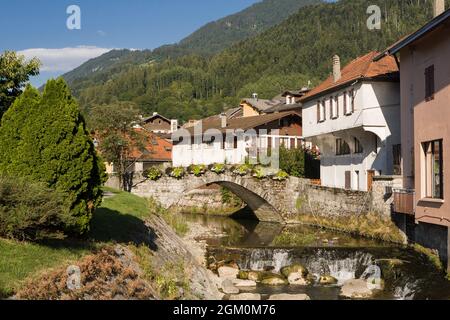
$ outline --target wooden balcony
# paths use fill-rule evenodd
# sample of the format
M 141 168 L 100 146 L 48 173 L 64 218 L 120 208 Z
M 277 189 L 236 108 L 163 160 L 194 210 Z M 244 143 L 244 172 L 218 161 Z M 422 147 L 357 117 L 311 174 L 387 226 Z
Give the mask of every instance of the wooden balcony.
M 406 189 L 394 189 L 393 193 L 394 197 L 393 205 L 394 207 L 394 212 L 399 213 L 410 215 L 415 215 L 415 192 L 414 190 Z

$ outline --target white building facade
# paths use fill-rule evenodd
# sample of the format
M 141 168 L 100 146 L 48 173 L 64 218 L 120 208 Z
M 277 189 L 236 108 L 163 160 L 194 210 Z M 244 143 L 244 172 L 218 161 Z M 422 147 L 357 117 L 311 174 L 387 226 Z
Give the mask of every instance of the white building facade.
M 200 129 L 195 127 L 178 131 L 174 140 L 172 155 L 173 167 L 187 167 L 191 165 L 232 164 L 241 164 L 260 152 L 265 155 L 267 150 L 282 145 L 289 149 L 303 146 L 304 140 L 301 134 L 301 116 L 294 112 L 290 112 L 244 118 L 240 118 L 217 121 L 203 122 Z M 215 131 L 216 135 L 209 135 Z M 180 140 L 179 136 L 184 136 Z
M 354 61 L 340 72 L 340 65 L 338 72 L 302 99 L 303 105 L 302 111 L 304 136 L 306 140 L 319 147 L 321 154 L 321 182 L 323 186 L 363 191 L 371 189 L 372 177 L 380 175 L 393 175 L 400 164 L 400 95 L 398 77 L 395 71 L 395 62 L 391 61 L 382 67 L 374 65 L 372 53 L 369 57 L 365 56 Z M 359 68 L 371 74 L 358 73 Z M 369 70 L 381 70 L 379 75 Z

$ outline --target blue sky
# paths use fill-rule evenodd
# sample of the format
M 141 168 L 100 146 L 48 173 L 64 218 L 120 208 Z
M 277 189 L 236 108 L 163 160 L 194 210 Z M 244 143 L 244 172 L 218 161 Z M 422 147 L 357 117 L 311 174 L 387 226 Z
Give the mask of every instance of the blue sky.
M 33 85 L 41 85 L 47 78 L 59 75 L 72 69 L 88 59 L 99 55 L 113 48 L 153 49 L 161 45 L 177 42 L 206 23 L 239 11 L 260 0 L 77 0 L 1 0 L 0 17 L 0 52 L 7 50 L 19 51 L 29 57 L 37 55 L 44 63 L 40 77 L 32 80 Z M 78 5 L 81 10 L 81 30 L 68 30 L 66 26 L 68 15 L 65 11 L 69 5 Z

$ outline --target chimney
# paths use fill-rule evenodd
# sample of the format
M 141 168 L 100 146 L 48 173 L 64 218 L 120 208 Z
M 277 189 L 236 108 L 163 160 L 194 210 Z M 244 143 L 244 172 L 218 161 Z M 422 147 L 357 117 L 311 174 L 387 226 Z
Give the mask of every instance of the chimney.
M 258 100 L 258 94 L 257 93 L 253 93 L 252 96 L 254 99 Z
M 172 133 L 178 130 L 178 120 L 171 120 L 171 133 Z
M 434 0 L 433 7 L 433 16 L 436 17 L 443 13 L 445 10 L 445 0 Z
M 334 82 L 337 82 L 341 77 L 341 68 L 340 59 L 338 55 L 334 55 L 333 58 L 333 74 Z
M 158 112 L 153 112 L 153 116 L 159 115 L 158 114 Z
M 221 125 L 222 128 L 226 128 L 227 126 L 227 117 L 225 113 L 221 113 L 220 115 Z

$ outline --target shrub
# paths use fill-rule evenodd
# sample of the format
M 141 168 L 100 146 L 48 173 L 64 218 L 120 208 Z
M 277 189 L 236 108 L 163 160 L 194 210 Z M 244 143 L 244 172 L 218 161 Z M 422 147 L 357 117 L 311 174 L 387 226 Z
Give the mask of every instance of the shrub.
M 189 172 L 197 177 L 201 176 L 206 173 L 206 166 L 204 165 L 191 165 L 189 168 Z
M 243 164 L 238 166 L 233 170 L 233 173 L 241 176 L 245 176 L 250 173 L 251 173 L 252 169 L 251 165 L 247 164 Z
M 280 163 L 280 169 L 286 172 L 291 176 L 298 177 L 305 177 L 305 151 L 303 148 L 287 149 L 283 146 L 281 146 L 279 155 Z
M 82 234 L 88 231 L 92 214 L 102 201 L 101 185 L 105 180 L 104 166 L 97 156 L 92 140 L 86 128 L 85 121 L 80 112 L 78 104 L 72 97 L 69 89 L 63 79 L 47 81 L 43 95 L 29 85 L 6 113 L 1 120 L 0 133 L 0 173 L 16 177 L 26 177 L 32 181 L 43 182 L 46 186 L 64 193 L 69 205 L 70 213 L 75 219 L 66 220 L 72 224 L 67 226 L 67 230 L 77 234 Z
M 33 183 L 21 178 L 12 178 L 4 176 L 0 176 L 0 236 L 20 240 L 40 240 L 48 238 L 63 238 L 66 225 L 73 225 L 75 218 L 70 214 L 69 205 L 64 199 L 64 193 L 47 188 L 44 183 Z
M 171 168 L 169 174 L 169 176 L 174 178 L 179 179 L 183 178 L 185 174 L 185 169 L 182 167 L 178 167 L 174 168 Z
M 282 181 L 286 180 L 289 176 L 290 175 L 286 172 L 282 170 L 279 170 L 275 176 L 274 175 L 273 180 Z
M 211 171 L 217 174 L 221 174 L 225 172 L 226 166 L 225 168 L 225 164 L 214 164 L 211 169 Z
M 144 172 L 144 177 L 153 181 L 157 181 L 158 180 L 162 177 L 163 173 L 162 172 L 159 168 L 155 167 L 152 167 L 148 169 Z
M 253 177 L 254 177 L 260 180 L 261 180 L 267 177 L 267 174 L 263 168 L 257 168 L 254 170 Z

